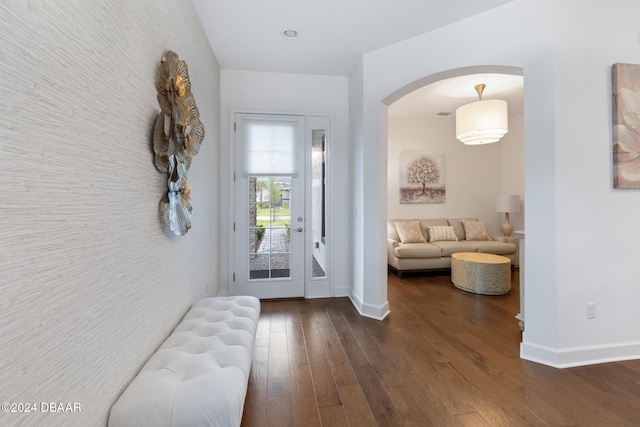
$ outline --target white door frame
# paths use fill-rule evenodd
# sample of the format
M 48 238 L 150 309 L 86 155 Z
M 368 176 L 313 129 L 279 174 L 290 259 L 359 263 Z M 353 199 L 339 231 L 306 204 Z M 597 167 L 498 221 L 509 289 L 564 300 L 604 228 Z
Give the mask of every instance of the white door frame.
M 235 146 L 236 158 L 235 165 L 234 202 L 235 206 L 234 261 L 233 280 L 230 286 L 230 295 L 251 295 L 261 298 L 282 298 L 303 297 L 305 293 L 305 206 L 306 153 L 305 146 L 306 120 L 304 116 L 243 113 L 235 113 Z M 293 124 L 297 149 L 295 160 L 299 172 L 282 180 L 290 181 L 291 189 L 290 232 L 286 234 L 286 229 L 281 226 L 267 227 L 260 248 L 267 246 L 267 253 L 250 256 L 250 253 L 263 250 L 254 247 L 250 237 L 251 233 L 255 233 L 255 229 L 250 229 L 250 205 L 258 206 L 254 201 L 250 203 L 249 193 L 250 177 L 243 173 L 244 151 L 244 122 L 280 123 Z M 262 277 L 251 277 L 251 272 L 264 271 L 272 274 L 276 272 L 285 273 L 285 277 L 272 276 Z M 267 261 L 264 269 L 258 266 L 250 266 L 259 261 Z M 274 173 L 271 177 L 280 177 L 285 176 Z M 278 254 L 271 253 L 272 250 Z
M 241 249 L 237 247 L 239 240 L 236 235 L 242 225 L 238 223 L 236 184 L 237 180 L 242 178 L 242 172 L 236 169 L 238 163 L 236 145 L 237 134 L 234 130 L 237 116 L 241 114 L 274 116 L 278 117 L 287 116 L 300 116 L 305 118 L 304 143 L 304 149 L 299 151 L 304 157 L 304 174 L 305 186 L 304 191 L 306 196 L 311 194 L 311 137 L 313 129 L 325 129 L 327 142 L 325 155 L 326 163 L 330 165 L 331 147 L 333 142 L 332 123 L 332 116 L 328 114 L 315 114 L 268 112 L 262 111 L 230 110 L 230 124 L 230 175 L 229 238 L 229 277 L 228 294 L 237 294 L 248 290 L 237 286 L 238 273 L 236 269 L 236 256 L 242 256 Z M 305 197 L 304 214 L 305 220 L 304 233 L 299 233 L 303 238 L 303 251 L 305 255 L 303 277 L 304 287 L 302 296 L 309 298 L 332 297 L 334 292 L 332 282 L 333 270 L 331 227 L 332 212 L 331 205 L 331 171 L 330 166 L 326 169 L 326 184 L 325 205 L 326 231 L 325 253 L 326 273 L 324 277 L 312 277 L 312 257 L 315 244 L 311 222 L 306 217 L 311 213 L 311 202 L 310 197 Z M 261 298 L 288 298 L 284 296 L 263 294 L 257 296 Z M 298 217 L 292 213 L 292 230 Z

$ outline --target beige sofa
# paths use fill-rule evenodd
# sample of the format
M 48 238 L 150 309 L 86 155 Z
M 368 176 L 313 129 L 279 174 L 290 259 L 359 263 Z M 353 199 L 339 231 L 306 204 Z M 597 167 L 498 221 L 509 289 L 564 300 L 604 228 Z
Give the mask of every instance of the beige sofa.
M 441 218 L 439 219 L 388 219 L 387 224 L 388 266 L 400 277 L 406 272 L 448 269 L 451 267 L 451 254 L 458 252 L 476 252 L 500 255 L 511 259 L 513 266 L 517 262 L 517 246 L 513 243 L 504 242 L 502 237 L 491 236 L 487 233 L 484 221 L 480 221 L 476 218 L 452 219 Z

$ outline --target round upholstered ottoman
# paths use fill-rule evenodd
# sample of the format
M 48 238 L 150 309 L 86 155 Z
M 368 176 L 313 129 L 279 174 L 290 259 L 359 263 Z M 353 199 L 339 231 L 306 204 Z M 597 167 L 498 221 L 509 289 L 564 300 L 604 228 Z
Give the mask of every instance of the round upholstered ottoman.
M 491 254 L 466 252 L 452 254 L 451 265 L 451 279 L 454 285 L 458 288 L 465 291 L 485 295 L 502 295 L 508 293 L 511 287 L 511 263 L 510 259 L 505 257 Z

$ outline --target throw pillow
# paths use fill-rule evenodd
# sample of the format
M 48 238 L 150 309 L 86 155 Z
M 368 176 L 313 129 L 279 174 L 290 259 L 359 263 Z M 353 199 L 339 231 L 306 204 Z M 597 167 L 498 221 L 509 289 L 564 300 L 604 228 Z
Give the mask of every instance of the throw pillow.
M 464 228 L 462 224 L 462 220 L 477 221 L 479 220 L 476 218 L 461 218 L 459 219 L 448 219 L 447 221 L 449 225 L 453 227 L 459 240 L 466 240 L 465 235 Z
M 486 225 L 485 221 L 474 221 L 462 220 L 463 227 L 465 232 L 466 240 L 471 241 L 479 241 L 492 240 L 488 234 L 486 229 Z
M 415 220 L 416 221 L 402 221 L 396 222 L 396 227 L 397 231 L 402 243 L 426 243 L 426 239 L 425 239 L 421 229 L 419 221 Z
M 454 227 L 450 226 L 427 226 L 428 230 L 429 242 L 446 241 L 459 241 L 455 231 Z

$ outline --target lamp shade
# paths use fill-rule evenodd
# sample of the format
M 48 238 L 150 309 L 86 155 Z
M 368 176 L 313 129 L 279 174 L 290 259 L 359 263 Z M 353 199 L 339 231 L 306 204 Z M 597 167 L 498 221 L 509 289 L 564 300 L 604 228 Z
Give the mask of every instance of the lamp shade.
M 462 142 L 467 145 L 489 144 L 500 140 L 508 131 L 508 109 L 507 102 L 503 100 L 480 100 L 459 107 L 456 111 L 456 137 Z
M 499 195 L 496 200 L 496 213 L 507 213 L 520 212 L 520 197 L 517 195 Z

